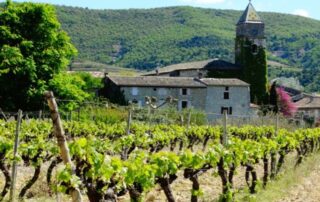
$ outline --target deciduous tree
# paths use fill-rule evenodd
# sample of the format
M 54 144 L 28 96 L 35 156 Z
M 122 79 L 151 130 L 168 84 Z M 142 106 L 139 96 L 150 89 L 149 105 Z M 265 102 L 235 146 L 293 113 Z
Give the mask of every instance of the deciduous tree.
M 76 50 L 70 42 L 70 38 L 67 35 L 61 28 L 56 16 L 55 9 L 53 6 L 45 4 L 23 3 L 13 3 L 8 0 L 0 13 L 0 103 L 0 107 L 6 110 L 15 110 L 19 108 L 26 110 L 32 110 L 39 109 L 43 102 L 42 96 L 44 92 L 48 87 L 48 83 L 53 77 L 67 66 L 71 57 L 76 54 Z

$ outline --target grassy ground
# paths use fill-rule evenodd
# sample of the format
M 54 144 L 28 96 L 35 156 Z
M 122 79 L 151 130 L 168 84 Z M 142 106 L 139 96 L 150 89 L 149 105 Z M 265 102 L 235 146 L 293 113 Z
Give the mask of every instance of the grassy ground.
M 295 156 L 291 156 L 287 161 L 284 168 L 283 173 L 276 180 L 269 183 L 266 190 L 259 190 L 258 194 L 254 195 L 247 194 L 247 191 L 243 191 L 237 195 L 237 201 L 242 202 L 287 202 L 291 201 L 292 202 L 303 201 L 308 202 L 319 201 L 320 199 L 318 198 L 314 200 L 314 194 L 317 194 L 319 190 L 315 189 L 320 187 L 320 181 L 315 179 L 315 177 L 320 178 L 318 174 L 320 170 L 320 153 L 316 153 L 311 156 L 307 157 L 301 165 L 296 168 L 294 167 L 295 161 Z M 314 182 L 313 186 L 309 186 L 310 184 L 310 180 Z M 310 189 L 304 189 L 306 184 Z M 302 192 L 304 192 L 303 197 L 302 196 Z

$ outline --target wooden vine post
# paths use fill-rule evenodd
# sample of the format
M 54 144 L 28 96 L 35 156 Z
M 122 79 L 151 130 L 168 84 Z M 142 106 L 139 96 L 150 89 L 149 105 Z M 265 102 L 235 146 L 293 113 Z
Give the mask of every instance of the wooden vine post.
M 19 141 L 19 136 L 21 124 L 23 113 L 22 115 L 22 110 L 19 110 L 18 112 L 16 128 L 15 134 L 14 149 L 14 157 L 12 169 L 12 182 L 10 189 L 10 201 L 13 202 L 15 201 L 14 196 L 15 198 L 15 187 L 16 183 L 17 167 L 17 159 L 16 161 L 18 151 Z
M 227 118 L 228 120 L 227 115 L 228 111 L 227 110 L 223 110 L 223 134 L 222 139 L 223 137 L 222 142 L 225 147 L 228 143 L 227 124 Z
M 65 165 L 70 165 L 73 171 L 76 170 L 73 168 L 75 168 L 71 160 L 68 147 L 66 140 L 65 134 L 60 117 L 57 104 L 53 94 L 53 92 L 46 92 L 45 95 L 46 100 L 47 98 L 48 105 L 50 109 L 50 112 L 53 124 L 54 133 L 57 139 L 58 146 L 60 150 L 60 154 L 63 161 Z M 82 202 L 82 197 L 79 189 L 78 188 L 74 188 L 71 192 L 72 200 L 74 202 Z

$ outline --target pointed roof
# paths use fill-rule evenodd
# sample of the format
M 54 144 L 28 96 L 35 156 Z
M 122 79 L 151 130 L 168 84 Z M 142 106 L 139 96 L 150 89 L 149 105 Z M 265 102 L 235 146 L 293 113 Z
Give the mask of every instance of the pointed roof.
M 255 9 L 251 3 L 251 0 L 246 9 L 239 20 L 237 24 L 248 23 L 263 23 L 260 17 L 257 13 Z

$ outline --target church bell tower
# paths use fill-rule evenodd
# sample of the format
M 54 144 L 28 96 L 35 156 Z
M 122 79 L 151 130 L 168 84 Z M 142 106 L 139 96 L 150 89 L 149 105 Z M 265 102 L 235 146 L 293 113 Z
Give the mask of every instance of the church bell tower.
M 235 45 L 235 63 L 242 66 L 243 71 L 242 76 L 242 80 L 248 82 L 251 86 L 251 102 L 256 102 L 256 104 L 260 104 L 266 102 L 267 90 L 267 70 L 266 47 L 266 42 L 264 28 L 265 28 L 265 24 L 257 13 L 250 0 L 249 4 L 237 23 Z

